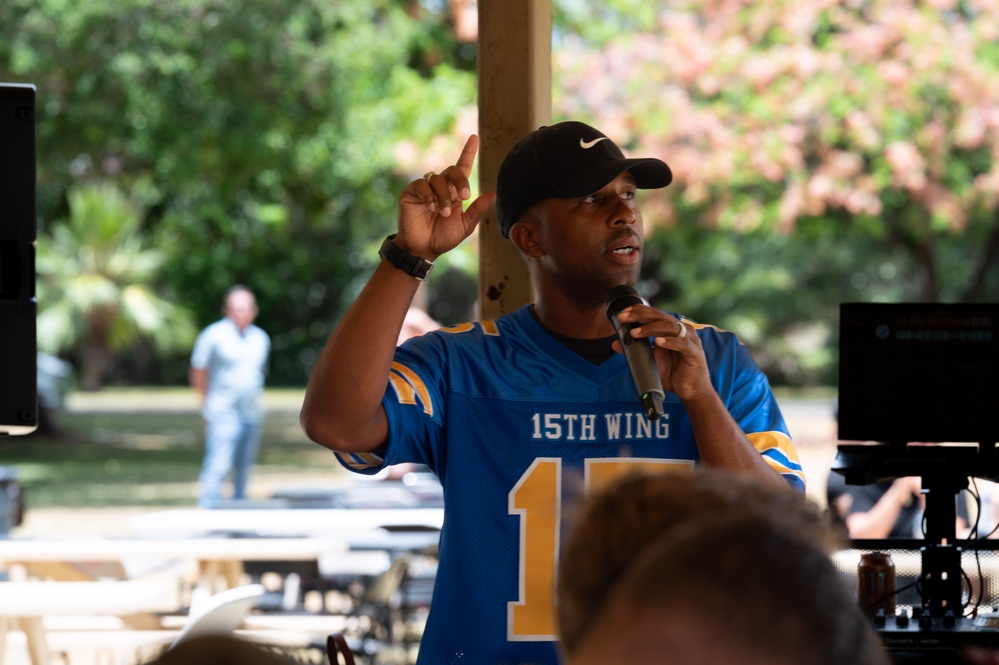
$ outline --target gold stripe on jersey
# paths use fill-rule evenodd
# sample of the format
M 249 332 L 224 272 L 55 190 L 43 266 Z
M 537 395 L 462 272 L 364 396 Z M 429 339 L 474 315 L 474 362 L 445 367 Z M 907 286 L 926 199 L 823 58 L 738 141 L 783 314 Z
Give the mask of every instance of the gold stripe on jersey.
M 364 470 L 381 467 L 384 461 L 381 457 L 372 453 L 349 453 L 333 452 L 342 464 L 356 471 Z
M 398 362 L 393 362 L 391 366 L 390 383 L 396 393 L 400 404 L 407 404 L 416 405 L 418 400 L 422 403 L 424 412 L 429 416 L 433 416 L 433 406 L 428 389 L 422 379 L 412 370 Z
M 476 322 L 466 322 L 464 323 L 456 324 L 439 329 L 439 332 L 454 334 L 460 334 L 474 330 Z M 499 336 L 499 330 L 494 320 L 479 321 L 478 324 L 486 335 L 495 336 Z
M 792 475 L 798 477 L 804 485 L 805 477 L 795 448 L 789 437 L 782 432 L 775 431 L 762 432 L 747 434 L 749 440 L 774 470 L 783 475 Z
M 706 329 L 710 328 L 722 333 L 729 333 L 731 332 L 714 325 L 699 323 L 690 319 L 681 316 L 681 321 L 689 325 L 696 330 Z M 742 344 L 741 339 L 738 343 Z M 737 335 L 736 337 L 737 341 L 739 339 Z
M 440 332 L 451 334 L 458 334 L 468 332 L 474 329 L 475 325 L 473 322 L 464 322 L 466 323 L 456 324 L 439 329 Z

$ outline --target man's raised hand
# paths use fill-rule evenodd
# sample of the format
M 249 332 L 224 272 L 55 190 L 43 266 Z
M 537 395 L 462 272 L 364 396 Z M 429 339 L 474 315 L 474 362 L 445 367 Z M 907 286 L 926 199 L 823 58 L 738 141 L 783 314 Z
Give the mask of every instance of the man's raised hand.
M 496 196 L 492 193 L 481 194 L 463 211 L 463 202 L 471 197 L 469 181 L 479 143 L 478 135 L 472 134 L 466 142 L 456 163 L 437 173 L 432 172 L 408 184 L 400 195 L 397 244 L 415 255 L 431 261 L 455 247 L 470 235 Z

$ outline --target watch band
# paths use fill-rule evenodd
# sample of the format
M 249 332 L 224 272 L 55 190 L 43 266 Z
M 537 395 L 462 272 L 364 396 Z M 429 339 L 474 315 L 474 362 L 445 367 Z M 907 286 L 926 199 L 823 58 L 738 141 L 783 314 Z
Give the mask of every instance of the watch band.
M 379 250 L 379 255 L 397 268 L 405 272 L 420 281 L 426 280 L 433 267 L 433 262 L 414 256 L 404 249 L 394 244 L 394 240 L 398 234 L 390 234 L 383 242 Z

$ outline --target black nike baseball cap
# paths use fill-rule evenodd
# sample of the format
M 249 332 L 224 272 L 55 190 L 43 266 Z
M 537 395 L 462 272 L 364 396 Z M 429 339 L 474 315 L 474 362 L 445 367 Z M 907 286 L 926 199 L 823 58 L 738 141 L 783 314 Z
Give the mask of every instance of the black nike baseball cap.
M 571 198 L 589 195 L 605 186 L 625 171 L 629 171 L 639 189 L 657 189 L 669 185 L 672 179 L 671 170 L 665 162 L 656 158 L 626 158 L 614 142 L 597 129 L 578 121 L 567 121 L 539 128 L 518 142 L 505 158 L 498 172 L 496 208 L 501 232 L 507 239 L 511 228 L 532 205 L 546 198 Z

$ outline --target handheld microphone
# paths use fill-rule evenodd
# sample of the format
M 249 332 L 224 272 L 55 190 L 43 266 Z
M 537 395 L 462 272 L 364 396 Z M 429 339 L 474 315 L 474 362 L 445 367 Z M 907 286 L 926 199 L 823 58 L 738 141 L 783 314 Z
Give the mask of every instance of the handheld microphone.
M 664 392 L 656 364 L 652 354 L 652 349 L 647 338 L 635 338 L 631 336 L 630 329 L 638 325 L 620 322 L 617 315 L 624 309 L 635 304 L 643 304 L 635 289 L 628 285 L 620 285 L 611 290 L 607 311 L 607 315 L 613 325 L 624 350 L 624 354 L 635 384 L 639 398 L 648 418 L 654 421 L 664 414 L 663 407 Z

